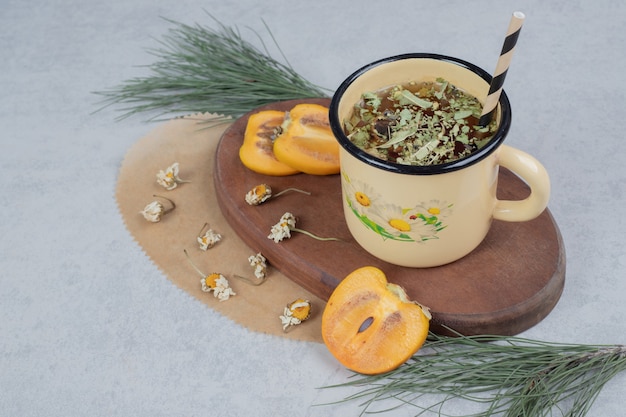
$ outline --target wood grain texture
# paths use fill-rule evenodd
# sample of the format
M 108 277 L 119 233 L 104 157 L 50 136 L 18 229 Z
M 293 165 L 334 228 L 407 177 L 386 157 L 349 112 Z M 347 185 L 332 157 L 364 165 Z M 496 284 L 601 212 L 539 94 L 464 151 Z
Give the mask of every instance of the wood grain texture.
M 217 148 L 214 175 L 216 195 L 223 215 L 244 242 L 256 251 L 262 252 L 271 264 L 293 281 L 324 300 L 328 298 L 340 280 L 356 268 L 367 265 L 377 266 L 384 271 L 389 280 L 404 287 L 411 298 L 429 307 L 433 315 L 431 329 L 439 333 L 448 333 L 442 324 L 464 334 L 488 334 L 515 335 L 531 327 L 548 315 L 560 298 L 565 280 L 565 252 L 560 232 L 548 208 L 535 220 L 519 223 L 494 221 L 488 235 L 478 248 L 462 259 L 444 266 L 424 269 L 400 267 L 377 259 L 361 248 L 352 238 L 344 222 L 339 175 L 315 176 L 300 174 L 284 177 L 274 177 L 257 174 L 244 167 L 239 160 L 238 154 L 247 122 L 247 114 L 226 130 Z M 293 213 L 298 218 L 297 227 L 320 236 L 341 238 L 340 242 L 315 240 L 303 234 L 293 233 L 291 238 L 276 244 L 268 238 L 270 229 L 286 211 Z M 275 193 L 292 186 L 311 192 L 310 196 L 299 193 L 287 193 L 258 206 L 249 206 L 244 199 L 245 194 L 253 187 L 262 183 L 270 184 Z M 523 181 L 506 169 L 500 169 L 498 197 L 502 199 L 520 199 L 528 195 L 529 190 Z M 288 110 L 300 101 L 288 101 L 267 105 L 253 112 L 269 109 Z M 305 101 L 329 105 L 328 99 L 310 99 Z

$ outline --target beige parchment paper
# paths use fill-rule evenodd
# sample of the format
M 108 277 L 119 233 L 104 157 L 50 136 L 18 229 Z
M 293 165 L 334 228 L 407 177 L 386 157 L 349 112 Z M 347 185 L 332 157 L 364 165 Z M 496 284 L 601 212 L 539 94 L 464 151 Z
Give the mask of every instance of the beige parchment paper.
M 241 241 L 222 215 L 215 197 L 213 181 L 214 154 L 221 136 L 230 124 L 208 125 L 205 121 L 215 116 L 204 114 L 170 120 L 159 125 L 134 144 L 128 152 L 120 168 L 116 190 L 116 198 L 121 215 L 128 230 L 146 254 L 174 284 L 202 302 L 209 308 L 218 311 L 239 324 L 254 331 L 300 340 L 321 342 L 321 316 L 325 302 L 296 284 L 270 265 L 268 278 L 262 285 L 253 286 L 233 276 L 240 275 L 254 279 L 253 270 L 246 259 L 255 253 Z M 188 252 L 193 263 L 206 275 L 216 271 L 226 276 L 236 295 L 221 303 L 213 294 L 202 292 L 200 282 L 202 278 L 189 262 L 183 251 Z M 279 318 L 285 306 L 298 298 L 306 298 L 312 302 L 312 314 L 309 320 L 284 332 Z M 163 201 L 167 209 L 168 203 L 161 199 L 153 198 L 154 194 L 166 197 L 176 203 L 176 208 L 157 223 L 147 222 L 139 212 L 153 200 Z M 176 161 L 180 166 L 180 178 L 189 182 L 169 191 L 157 184 L 156 175 L 159 170 L 164 170 Z M 196 240 L 205 222 L 223 239 L 208 251 L 201 251 Z

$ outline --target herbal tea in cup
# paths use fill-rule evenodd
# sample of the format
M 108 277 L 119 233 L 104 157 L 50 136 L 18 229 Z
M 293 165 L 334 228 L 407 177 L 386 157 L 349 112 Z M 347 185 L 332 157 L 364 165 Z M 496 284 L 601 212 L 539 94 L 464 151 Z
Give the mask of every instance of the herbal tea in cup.
M 352 143 L 374 156 L 387 161 L 400 164 L 424 166 L 449 162 L 468 156 L 483 147 L 491 138 L 497 128 L 497 124 L 494 120 L 488 126 L 480 126 L 479 121 L 482 109 L 482 105 L 478 99 L 453 85 L 441 77 L 434 81 L 410 82 L 383 90 L 363 93 L 360 101 L 355 104 L 351 117 L 344 121 L 345 133 Z
M 487 96 L 491 75 L 472 64 L 455 58 L 432 54 L 407 54 L 379 60 L 358 70 L 341 84 L 332 99 L 329 116 L 332 129 L 340 145 L 341 180 L 344 215 L 348 228 L 359 245 L 378 258 L 394 264 L 410 267 L 429 267 L 442 265 L 464 257 L 477 247 L 487 234 L 493 219 L 508 221 L 529 221 L 540 215 L 546 207 L 550 192 L 549 177 L 543 166 L 532 156 L 503 144 L 511 123 L 511 110 L 508 98 L 503 91 L 492 123 L 484 127 L 478 125 L 483 98 Z M 531 189 L 530 197 L 519 201 L 497 200 L 496 195 L 499 166 L 506 167 L 524 180 Z

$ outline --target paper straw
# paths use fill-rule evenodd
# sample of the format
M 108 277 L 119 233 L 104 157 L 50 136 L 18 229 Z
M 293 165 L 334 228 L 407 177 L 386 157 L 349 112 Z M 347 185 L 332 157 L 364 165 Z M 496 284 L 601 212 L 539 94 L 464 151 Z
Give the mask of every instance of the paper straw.
M 479 121 L 479 126 L 485 126 L 489 124 L 494 116 L 501 93 L 505 79 L 523 22 L 525 18 L 524 12 L 515 11 L 512 16 L 504 42 L 490 86 L 488 94 L 483 107 L 483 111 Z

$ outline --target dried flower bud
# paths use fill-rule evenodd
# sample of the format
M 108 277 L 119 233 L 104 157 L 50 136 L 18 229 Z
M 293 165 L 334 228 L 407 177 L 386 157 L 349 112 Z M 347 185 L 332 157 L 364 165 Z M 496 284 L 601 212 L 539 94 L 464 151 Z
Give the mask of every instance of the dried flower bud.
M 161 203 L 157 201 L 153 201 L 147 205 L 141 213 L 144 217 L 147 220 L 155 223 L 160 221 L 164 211 L 164 207 Z
M 251 255 L 248 259 L 250 266 L 254 268 L 254 274 L 257 279 L 265 279 L 267 272 L 267 266 L 266 259 L 260 252 L 255 255 Z
M 250 265 L 254 268 L 254 273 L 256 280 L 250 279 L 246 277 L 239 275 L 234 274 L 234 277 L 242 280 L 247 283 L 251 285 L 257 286 L 262 284 L 266 280 L 267 274 L 267 266 L 266 259 L 260 252 L 255 255 L 248 256 L 248 261 Z
M 273 240 L 277 243 L 281 241 L 286 238 L 291 238 L 291 229 L 295 227 L 296 223 L 296 220 L 293 214 L 286 212 L 281 218 L 278 223 L 272 226 L 270 234 L 268 238 Z
M 147 221 L 155 223 L 160 222 L 163 216 L 176 208 L 175 203 L 171 200 L 167 198 L 155 195 L 153 197 L 161 198 L 168 201 L 171 205 L 171 208 L 166 209 L 162 203 L 158 201 L 153 201 L 147 205 L 146 205 L 144 209 L 140 212 Z
M 222 236 L 218 233 L 215 232 L 210 228 L 203 234 L 204 229 L 209 225 L 206 222 L 203 227 L 200 231 L 198 238 L 197 236 L 197 240 L 200 249 L 205 251 L 212 248 L 216 244 L 222 239 Z
M 339 241 L 340 239 L 332 237 L 325 238 L 317 236 L 307 231 L 295 227 L 296 223 L 296 219 L 294 215 L 288 212 L 284 213 L 279 222 L 272 226 L 268 239 L 272 239 L 277 243 L 287 238 L 290 238 L 292 231 L 301 233 L 320 241 L 331 241 L 329 240 Z
M 221 301 L 225 301 L 237 294 L 232 290 L 226 277 L 219 273 L 213 273 L 206 275 L 192 262 L 187 251 L 183 250 L 190 264 L 198 274 L 202 276 L 201 282 L 201 288 L 203 292 L 213 292 L 214 296 Z
M 268 200 L 272 195 L 272 190 L 270 186 L 266 184 L 261 184 L 252 188 L 245 196 L 245 201 L 250 205 L 259 205 Z
M 284 309 L 283 315 L 279 316 L 280 319 L 283 326 L 283 331 L 286 331 L 292 326 L 298 325 L 305 321 L 310 317 L 311 311 L 311 304 L 309 300 L 299 298 L 292 302 L 288 304 Z
M 180 163 L 176 162 L 168 167 L 165 171 L 161 170 L 156 174 L 157 183 L 169 191 L 175 189 L 179 183 L 184 183 L 189 181 L 182 180 L 179 176 L 179 164 Z
M 221 274 L 217 273 L 213 273 L 206 276 L 201 280 L 202 291 L 207 292 L 213 292 L 214 296 L 221 301 L 227 300 L 232 296 L 236 295 L 236 294 L 229 285 L 228 280 Z
M 245 201 L 250 205 L 259 205 L 271 198 L 279 197 L 281 195 L 288 192 L 293 191 L 305 194 L 310 195 L 310 193 L 305 191 L 294 188 L 288 188 L 272 196 L 272 189 L 269 185 L 265 184 L 261 184 L 254 187 L 247 193 L 245 197 Z

